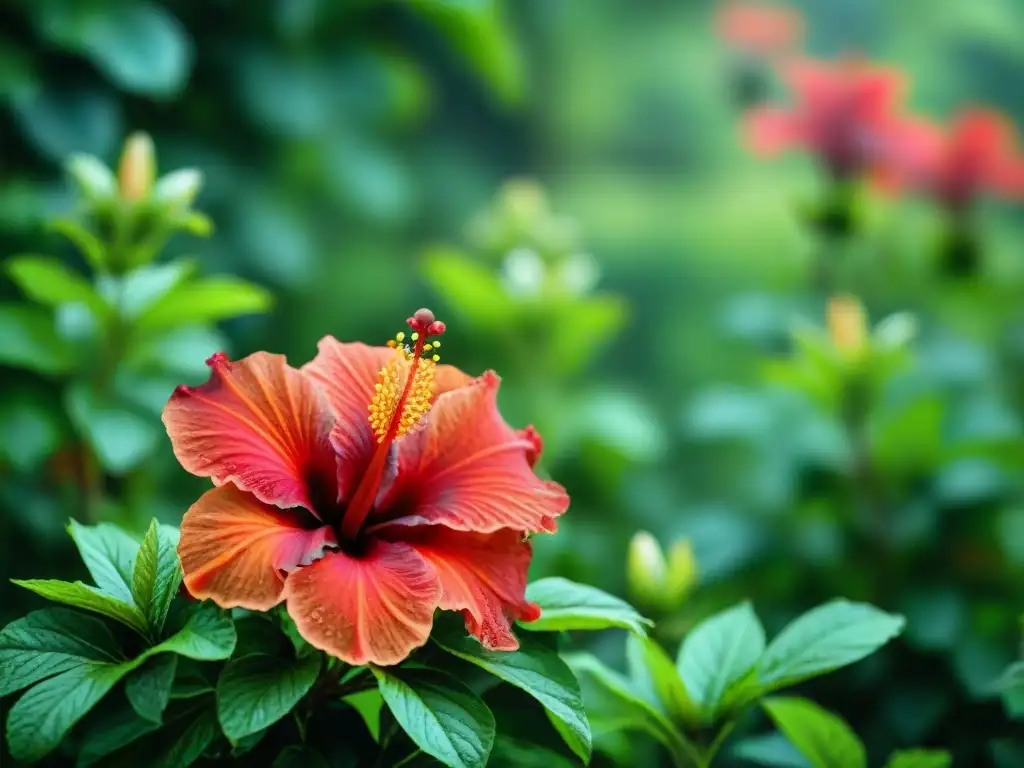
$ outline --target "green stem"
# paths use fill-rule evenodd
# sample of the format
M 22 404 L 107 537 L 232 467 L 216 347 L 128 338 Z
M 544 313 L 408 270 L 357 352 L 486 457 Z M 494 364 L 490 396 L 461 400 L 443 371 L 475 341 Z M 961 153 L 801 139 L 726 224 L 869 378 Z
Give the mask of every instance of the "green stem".
M 710 768 L 715 757 L 735 727 L 737 721 L 729 721 L 721 728 L 715 738 L 701 756 L 697 764 L 699 768 Z

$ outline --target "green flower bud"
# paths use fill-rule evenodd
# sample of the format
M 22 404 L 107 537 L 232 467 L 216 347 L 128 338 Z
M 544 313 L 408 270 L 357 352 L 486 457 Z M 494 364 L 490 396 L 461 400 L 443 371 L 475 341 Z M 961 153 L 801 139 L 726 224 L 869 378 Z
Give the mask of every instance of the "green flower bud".
M 697 566 L 690 544 L 686 541 L 677 542 L 670 548 L 667 559 L 657 540 L 647 531 L 639 531 L 633 537 L 629 546 L 627 561 L 627 579 L 632 599 L 644 608 L 668 613 L 680 608 L 697 583 Z

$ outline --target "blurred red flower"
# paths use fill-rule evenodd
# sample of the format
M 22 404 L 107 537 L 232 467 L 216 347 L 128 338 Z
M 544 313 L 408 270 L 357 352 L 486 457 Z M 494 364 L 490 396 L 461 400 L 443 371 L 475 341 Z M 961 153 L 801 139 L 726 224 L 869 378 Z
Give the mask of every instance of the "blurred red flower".
M 951 210 L 960 210 L 968 207 L 980 194 L 987 193 L 1014 199 L 1024 197 L 1024 156 L 1020 152 L 1012 122 L 993 110 L 969 109 L 960 113 L 947 129 L 923 119 L 903 120 L 892 135 L 884 164 L 880 170 L 881 182 L 891 187 L 907 187 L 923 191 Z
M 221 353 L 210 358 L 211 379 L 200 387 L 178 387 L 162 415 L 176 455 L 185 469 L 216 484 L 185 513 L 178 550 L 189 594 L 224 606 L 266 610 L 283 600 L 300 633 L 312 645 L 353 664 L 396 664 L 429 638 L 435 609 L 462 611 L 468 628 L 488 649 L 513 650 L 519 647 L 510 622 L 539 618 L 540 608 L 524 599 L 531 554 L 526 532 L 552 531 L 570 501 L 561 485 L 540 480 L 531 468 L 542 445 L 535 431 L 511 429 L 497 410 L 498 377 L 491 371 L 474 380 L 452 366 L 437 365 L 436 338 L 445 328 L 427 309 L 410 318 L 411 348 L 400 333 L 386 348 L 323 338 L 316 358 L 300 370 L 288 366 L 283 356 L 259 352 L 234 363 Z
M 794 9 L 778 4 L 739 1 L 722 3 L 715 15 L 715 27 L 719 38 L 732 48 L 742 53 L 758 58 L 767 58 L 790 50 L 802 40 L 804 33 L 803 17 Z
M 870 65 L 854 58 L 834 62 L 804 60 L 787 62 L 781 69 L 781 76 L 795 96 L 791 107 L 766 106 L 755 108 L 747 114 L 744 129 L 747 143 L 758 154 L 771 156 L 793 147 L 812 151 L 836 178 L 848 178 L 871 168 L 880 161 L 889 145 L 887 139 L 896 123 L 896 109 L 902 97 L 904 80 L 897 70 Z

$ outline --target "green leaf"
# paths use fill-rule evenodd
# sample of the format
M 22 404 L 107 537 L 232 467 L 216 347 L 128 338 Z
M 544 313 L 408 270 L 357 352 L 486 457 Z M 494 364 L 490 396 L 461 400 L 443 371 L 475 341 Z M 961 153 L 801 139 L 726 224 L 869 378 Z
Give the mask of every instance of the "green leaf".
M 105 522 L 94 526 L 86 526 L 72 520 L 67 529 L 75 543 L 86 567 L 98 587 L 119 600 L 129 603 L 133 602 L 131 587 L 135 559 L 140 545 L 119 527 Z
M 994 687 L 1002 696 L 1005 710 L 1011 719 L 1016 719 L 1024 717 L 1024 660 L 1012 664 L 1001 674 Z
M 83 733 L 78 750 L 77 768 L 85 768 L 98 763 L 111 754 L 159 728 L 159 723 L 146 720 L 140 717 L 133 708 L 123 704 L 121 709 L 92 722 Z
M 97 317 L 103 318 L 111 309 L 85 278 L 69 270 L 59 259 L 44 256 L 22 255 L 9 259 L 5 266 L 7 273 L 29 298 L 41 304 L 51 307 L 69 303 L 80 303 L 89 307 Z
M 140 548 L 133 571 L 132 592 L 136 603 L 145 616 L 154 636 L 159 636 L 173 599 L 178 591 L 182 577 L 177 552 L 178 531 L 168 526 L 162 526 L 153 520 Z
M 225 276 L 207 278 L 180 285 L 142 312 L 137 321 L 137 327 L 147 332 L 172 328 L 186 325 L 211 323 L 239 316 L 266 312 L 273 304 L 272 296 L 266 289 L 238 278 Z
M 685 756 L 694 754 L 692 748 L 675 725 L 650 702 L 646 700 L 620 675 L 606 666 L 593 655 L 585 653 L 573 653 L 565 656 L 565 660 L 582 684 L 587 680 L 592 681 L 603 696 L 600 700 L 590 697 L 584 689 L 584 698 L 592 727 L 596 734 L 598 721 L 603 721 L 605 731 L 641 730 L 651 735 L 666 747 L 676 766 L 688 765 Z
M 488 764 L 489 768 L 573 768 L 576 764 L 567 758 L 543 746 L 507 736 L 499 733 L 496 738 L 491 758 Z
M 677 661 L 677 668 L 691 697 L 707 713 L 713 717 L 717 715 L 729 688 L 744 678 L 754 667 L 765 650 L 765 632 L 750 603 L 744 602 L 704 620 L 687 635 L 680 649 Z
M 344 701 L 355 709 L 361 716 L 372 738 L 376 741 L 380 742 L 380 718 L 383 707 L 383 700 L 378 689 L 370 689 L 343 697 Z
M 76 363 L 76 354 L 72 346 L 58 335 L 53 318 L 48 310 L 42 307 L 6 303 L 0 305 L 0 364 L 8 366 L 27 369 L 45 375 L 63 374 L 72 370 Z
M 162 723 L 163 714 L 169 702 L 177 666 L 177 656 L 173 654 L 161 654 L 148 659 L 144 664 L 129 675 L 126 682 L 125 691 L 131 706 L 140 717 L 152 722 Z
M 949 768 L 952 764 L 952 757 L 949 752 L 942 750 L 934 750 L 914 749 L 894 752 L 886 764 L 886 768 Z
M 156 423 L 137 414 L 125 405 L 98 397 L 83 380 L 71 385 L 66 394 L 66 405 L 69 417 L 76 428 L 88 441 L 105 469 L 114 474 L 123 474 L 136 466 L 148 457 L 159 441 L 161 433 Z
M 7 625 L 0 633 L 0 698 L 46 678 L 92 662 L 118 663 L 123 657 L 122 652 L 106 624 L 98 619 L 64 608 L 46 608 L 32 613 Z
M 854 663 L 873 653 L 902 631 L 905 622 L 902 616 L 887 613 L 867 604 L 850 602 L 840 598 L 815 608 L 788 624 L 770 644 L 757 665 L 757 683 L 765 690 L 774 690 Z
M 91 16 L 70 42 L 89 57 L 109 78 L 126 91 L 160 97 L 168 97 L 178 92 L 185 84 L 192 60 L 192 48 L 186 31 L 172 14 L 158 5 L 142 2 L 126 5 L 113 5 Z
M 144 311 L 158 302 L 187 280 L 195 271 L 198 265 L 195 261 L 188 259 L 179 259 L 165 264 L 147 265 L 136 268 L 121 277 L 109 277 L 101 283 L 101 291 L 111 303 L 117 306 L 122 318 L 133 320 L 140 316 Z
M 808 760 L 814 768 L 866 768 L 867 762 L 864 746 L 844 721 L 809 701 L 798 697 L 777 697 L 765 700 L 762 705 L 776 725 Z
M 384 701 L 397 722 L 419 748 L 451 768 L 473 768 L 486 766 L 495 736 L 494 717 L 484 702 L 456 679 L 430 670 L 408 669 L 385 669 L 371 666 Z
M 12 579 L 12 583 L 30 590 L 47 599 L 100 614 L 120 622 L 142 634 L 147 632 L 147 624 L 144 616 L 135 606 L 125 603 L 81 582 L 66 582 L 58 580 L 22 580 Z
M 230 661 L 221 673 L 217 686 L 218 717 L 226 736 L 234 741 L 267 728 L 288 714 L 313 685 L 320 671 L 320 656 L 307 656 L 296 660 L 261 654 L 253 654 Z
M 784 735 L 778 732 L 772 732 L 764 735 L 749 737 L 735 744 L 730 751 L 731 756 L 756 765 L 771 768 L 811 768 L 810 763 Z
M 229 658 L 237 640 L 234 625 L 229 615 L 209 602 L 198 605 L 183 614 L 187 617 L 183 626 L 178 630 L 173 621 L 169 626 L 169 637 L 151 650 L 150 653 L 171 652 L 199 661 L 217 661 Z
M 106 248 L 95 234 L 75 220 L 69 219 L 56 219 L 48 222 L 48 228 L 53 231 L 62 235 L 78 248 L 93 270 L 100 271 L 106 268 L 107 255 Z
M 95 156 L 84 154 L 75 154 L 66 163 L 67 171 L 78 187 L 83 196 L 93 204 L 109 201 L 117 194 L 117 182 L 111 170 Z
M 426 278 L 438 293 L 444 297 L 454 310 L 462 315 L 482 332 L 495 331 L 503 327 L 512 311 L 512 302 L 495 274 L 477 261 L 458 252 L 447 249 L 435 249 L 424 257 L 422 269 Z
M 151 764 L 153 768 L 186 768 L 199 759 L 209 746 L 220 734 L 213 695 L 191 700 L 178 712 L 165 718 L 167 723 L 159 733 L 160 738 L 155 749 L 150 748 L 145 754 L 146 762 L 136 760 L 131 765 Z
M 534 638 L 525 637 L 520 640 L 520 651 L 510 652 L 489 651 L 473 638 L 452 634 L 433 638 L 440 646 L 453 655 L 477 665 L 492 674 L 519 688 L 537 700 L 545 709 L 570 748 L 587 764 L 590 760 L 592 748 L 590 726 L 586 716 L 578 681 L 557 652 Z
M 308 745 L 291 745 L 280 752 L 272 763 L 271 768 L 330 768 L 330 764 L 324 756 Z
M 942 458 L 943 444 L 943 421 L 946 411 L 946 403 L 938 395 L 919 398 L 895 413 L 884 412 L 874 419 L 872 441 L 875 460 L 883 471 L 891 474 L 920 472 L 934 469 Z
M 648 637 L 630 635 L 627 641 L 627 655 L 632 681 L 639 694 L 644 692 L 646 698 L 654 703 L 673 720 L 696 724 L 700 720 L 697 708 L 686 688 L 675 665 L 658 643 Z
M 560 577 L 550 577 L 528 584 L 525 598 L 538 604 L 542 610 L 542 615 L 538 620 L 519 625 L 524 629 L 536 631 L 589 630 L 617 627 L 627 629 L 639 635 L 645 635 L 648 627 L 653 626 L 653 622 L 643 617 L 628 603 L 591 586 L 579 584 Z
M 132 667 L 130 663 L 116 665 L 88 662 L 67 670 L 38 684 L 23 694 L 10 710 L 7 721 L 8 747 L 14 759 L 30 763 L 37 761 L 57 747 L 66 734 Z

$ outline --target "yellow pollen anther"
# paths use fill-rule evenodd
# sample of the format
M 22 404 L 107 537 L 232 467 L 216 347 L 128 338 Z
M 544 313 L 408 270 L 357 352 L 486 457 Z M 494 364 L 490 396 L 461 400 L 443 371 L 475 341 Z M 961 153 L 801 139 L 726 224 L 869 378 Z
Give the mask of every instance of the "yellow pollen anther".
M 432 342 L 432 344 L 435 349 L 440 347 L 440 341 L 438 340 L 436 340 Z
M 419 333 L 417 332 L 413 332 L 410 337 L 412 341 L 417 341 L 419 338 Z
M 439 355 L 434 354 L 431 359 L 433 363 L 434 362 L 438 362 L 440 359 Z
M 405 337 L 405 333 L 400 331 L 396 334 L 395 338 L 398 343 L 399 341 L 399 343 L 403 341 Z
M 378 442 L 382 443 L 388 438 L 396 440 L 409 433 L 430 410 L 433 393 L 436 356 L 434 360 L 423 358 L 416 360 L 412 352 L 399 348 L 400 354 L 394 356 L 380 372 L 380 377 L 369 405 L 369 421 Z M 406 392 L 407 378 L 411 374 L 413 379 Z M 400 406 L 401 412 L 395 413 Z

